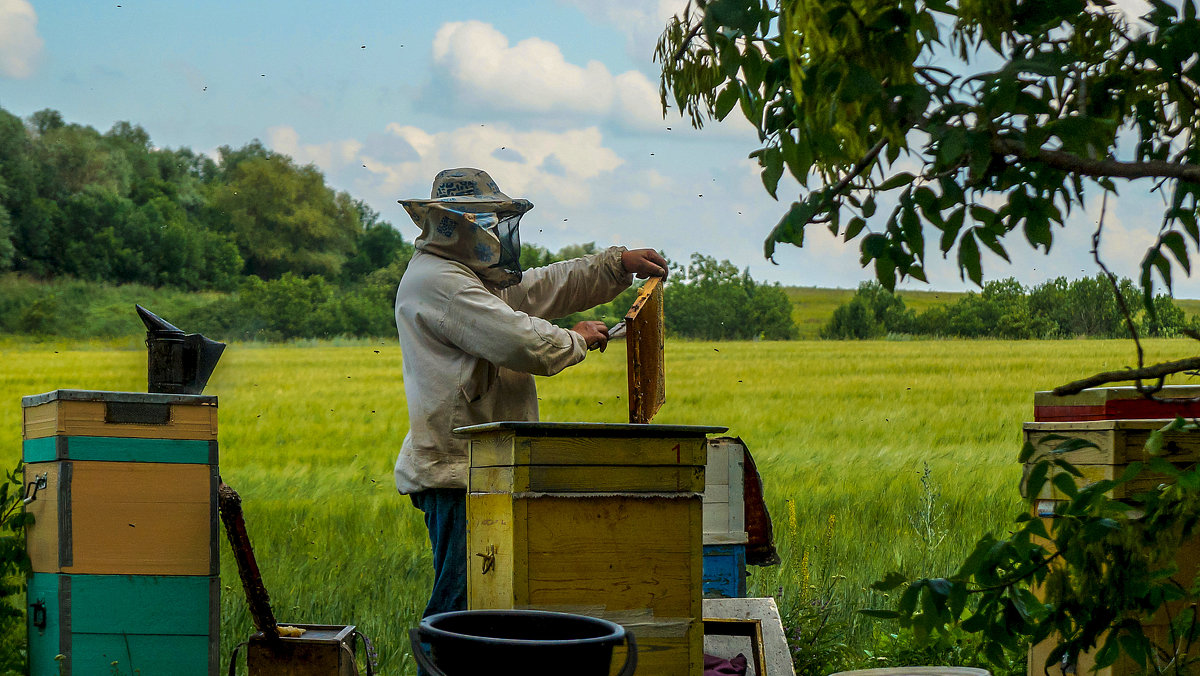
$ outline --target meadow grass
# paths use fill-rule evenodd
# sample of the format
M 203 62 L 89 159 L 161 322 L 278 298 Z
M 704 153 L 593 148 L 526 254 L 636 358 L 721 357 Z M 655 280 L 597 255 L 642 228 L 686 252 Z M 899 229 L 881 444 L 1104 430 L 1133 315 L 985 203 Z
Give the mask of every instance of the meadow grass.
M 914 576 L 947 574 L 984 532 L 1001 532 L 1022 507 L 1017 490 L 1021 422 L 1032 418 L 1032 393 L 1090 373 L 1129 365 L 1134 355 L 1127 341 L 694 342 L 674 340 L 667 343 L 667 402 L 654 422 L 727 426 L 751 448 L 761 473 L 783 564 L 751 571 L 750 595 L 776 595 L 785 614 L 793 617 L 820 579 L 840 576 L 833 585 L 854 646 L 863 648 L 875 627 L 852 610 L 888 603 L 865 588 L 891 569 Z M 230 345 L 205 393 L 219 395 L 221 474 L 242 496 L 248 527 L 277 616 L 283 621 L 357 625 L 375 640 L 385 674 L 413 673 L 405 632 L 419 617 L 430 584 L 431 566 L 421 515 L 392 486 L 391 467 L 407 426 L 399 347 L 394 342 L 348 341 L 335 345 Z M 145 390 L 145 351 L 135 344 L 0 343 L 0 462 L 12 467 L 20 456 L 20 396 L 59 388 Z M 555 378 L 538 379 L 543 421 L 625 421 L 625 360 L 621 343 L 616 344 Z M 234 564 L 222 540 L 222 662 L 253 631 Z M 921 475 L 926 464 L 940 497 L 934 502 L 934 530 L 945 529 L 945 540 L 923 538 L 913 524 L 924 513 Z M 1189 353 L 1190 342 L 1158 340 L 1145 342 L 1148 360 L 1177 359 Z

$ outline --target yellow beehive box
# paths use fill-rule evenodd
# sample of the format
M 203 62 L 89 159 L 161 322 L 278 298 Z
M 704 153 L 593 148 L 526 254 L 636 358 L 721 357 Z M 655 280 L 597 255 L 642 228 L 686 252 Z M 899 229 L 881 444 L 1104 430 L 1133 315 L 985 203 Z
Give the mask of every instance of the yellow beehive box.
M 456 430 L 471 437 L 471 464 L 467 503 L 468 607 L 472 609 L 537 609 L 579 613 L 618 622 L 634 633 L 639 647 L 638 672 L 666 676 L 696 676 L 702 673 L 702 497 L 707 435 L 725 428 L 668 425 L 506 422 Z M 621 654 L 614 656 L 614 669 L 624 662 Z
M 1024 438 L 1035 448 L 1034 453 L 1023 467 L 1026 479 L 1034 464 L 1052 455 L 1071 463 L 1084 477 L 1075 481 L 1081 485 L 1120 478 L 1130 463 L 1150 460 L 1145 445 L 1152 432 L 1169 424 L 1171 419 L 1120 419 L 1071 422 L 1033 422 L 1024 424 Z M 1193 432 L 1173 432 L 1164 434 L 1160 457 L 1182 469 L 1200 460 L 1200 434 Z M 1111 666 L 1093 672 L 1094 654 L 1088 653 L 1080 656 L 1077 664 L 1050 669 L 1050 675 L 1095 673 L 1099 676 L 1120 676 L 1143 673 L 1136 664 L 1124 657 Z M 1185 587 L 1190 586 L 1200 565 L 1200 543 L 1194 542 L 1180 550 L 1175 562 L 1180 569 L 1173 577 Z M 1137 478 L 1116 488 L 1111 495 L 1119 499 L 1151 489 L 1168 479 L 1165 475 L 1144 469 Z M 1069 499 L 1048 480 L 1036 497 L 1034 511 L 1045 520 L 1049 530 L 1056 503 Z M 1057 643 L 1051 638 L 1031 647 L 1028 656 L 1029 673 L 1043 674 L 1045 660 Z M 1165 618 L 1156 619 L 1145 628 L 1152 641 L 1168 646 Z M 1084 439 L 1096 446 L 1055 453 L 1056 449 L 1065 439 Z M 1050 478 L 1065 471 L 1057 467 L 1051 467 Z M 1026 493 L 1023 479 L 1021 492 Z
M 107 437 L 217 441 L 217 400 L 215 396 L 75 390 L 63 390 L 22 397 L 25 440 L 59 436 Z
M 1055 455 L 1074 465 L 1083 476 L 1082 481 L 1087 482 L 1119 478 L 1131 462 L 1150 460 L 1144 448 L 1151 433 L 1172 421 L 1166 419 L 1156 420 L 1114 420 L 1071 422 L 1040 422 L 1024 423 L 1024 438 L 1035 447 L 1035 453 L 1024 466 L 1027 474 L 1033 464 L 1053 453 L 1062 440 L 1056 437 L 1078 438 L 1096 444 L 1095 448 L 1085 448 Z M 1172 432 L 1164 435 L 1161 458 L 1182 467 L 1200 461 L 1200 435 L 1186 432 Z M 1137 479 L 1117 488 L 1115 495 L 1119 498 L 1158 485 L 1164 477 L 1144 470 Z M 1037 498 L 1044 500 L 1066 500 L 1048 480 Z M 1064 471 L 1055 466 L 1050 476 Z

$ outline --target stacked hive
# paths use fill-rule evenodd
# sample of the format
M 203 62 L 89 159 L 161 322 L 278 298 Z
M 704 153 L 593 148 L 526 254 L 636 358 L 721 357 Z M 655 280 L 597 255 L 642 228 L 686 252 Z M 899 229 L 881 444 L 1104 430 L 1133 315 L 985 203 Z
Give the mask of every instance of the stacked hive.
M 746 531 L 744 498 L 745 446 L 736 438 L 722 437 L 709 440 L 703 501 L 703 596 L 710 598 L 740 598 L 746 596 L 746 550 L 748 535 Z
M 1085 390 L 1076 395 L 1056 396 L 1049 392 L 1035 393 L 1035 421 L 1024 425 L 1024 437 L 1036 450 L 1024 465 L 1027 477 L 1034 464 L 1051 456 L 1067 460 L 1081 473 L 1080 485 L 1120 478 L 1130 463 L 1150 461 L 1144 446 L 1152 432 L 1163 427 L 1176 416 L 1200 417 L 1200 401 L 1191 401 L 1200 395 L 1200 388 L 1192 386 L 1168 386 L 1158 393 L 1159 401 L 1147 399 L 1132 387 L 1097 388 Z M 1200 461 L 1200 434 L 1186 432 L 1164 434 L 1161 458 L 1181 469 Z M 1044 520 L 1049 531 L 1057 504 L 1070 498 L 1048 480 L 1034 500 L 1034 512 Z M 1169 478 L 1145 468 L 1136 479 L 1116 487 L 1113 497 L 1120 499 L 1151 489 Z M 1180 571 L 1173 576 L 1187 589 L 1192 583 L 1200 562 L 1200 542 L 1182 550 L 1176 561 Z M 1056 644 L 1053 637 L 1031 647 L 1028 662 L 1029 673 L 1043 673 L 1045 661 Z M 1093 654 L 1080 655 L 1078 664 L 1062 665 L 1049 671 L 1050 675 L 1093 672 Z M 1095 673 L 1099 676 L 1116 676 L 1143 672 L 1130 660 L 1124 659 Z M 1066 438 L 1082 439 L 1096 445 L 1060 453 L 1054 450 Z M 1160 623 L 1147 625 L 1151 640 L 1162 641 L 1168 632 L 1164 617 Z M 1052 468 L 1051 476 L 1065 470 Z
M 698 676 L 703 671 L 702 570 L 702 500 L 707 434 L 724 428 L 660 425 L 501 422 L 457 430 L 470 436 L 470 469 L 467 505 L 468 605 L 470 609 L 536 609 L 578 613 L 615 621 L 634 633 L 639 647 L 638 672 L 660 676 Z
M 26 508 L 36 519 L 26 535 L 33 571 L 28 588 L 30 673 L 35 676 L 108 673 L 194 675 L 216 675 L 219 664 L 219 578 L 217 542 L 217 400 L 213 396 L 59 390 L 23 398 L 25 483 L 41 487 Z

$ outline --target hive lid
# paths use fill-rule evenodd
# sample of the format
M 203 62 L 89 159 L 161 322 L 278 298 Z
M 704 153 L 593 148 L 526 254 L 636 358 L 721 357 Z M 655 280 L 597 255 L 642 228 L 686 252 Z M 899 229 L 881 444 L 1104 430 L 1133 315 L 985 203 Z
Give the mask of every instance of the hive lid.
M 612 423 L 562 422 L 508 421 L 502 421 L 457 428 L 453 432 L 459 435 L 468 435 L 505 430 L 513 430 L 525 435 L 536 436 L 605 436 L 638 437 L 667 437 L 685 435 L 706 435 L 726 432 L 728 427 L 718 426 Z
M 217 405 L 217 397 L 212 395 L 194 395 L 136 392 L 101 391 L 65 389 L 58 389 L 49 392 L 22 397 L 22 406 L 27 408 L 57 401 L 90 401 L 124 403 L 161 404 Z
M 1133 386 L 1089 388 L 1072 395 L 1056 395 L 1051 391 L 1035 391 L 1034 400 L 1035 406 L 1066 406 L 1101 405 L 1110 401 L 1133 400 L 1144 399 L 1144 395 Z M 1192 385 L 1166 385 L 1155 395 L 1162 399 L 1189 398 L 1200 397 L 1200 386 Z

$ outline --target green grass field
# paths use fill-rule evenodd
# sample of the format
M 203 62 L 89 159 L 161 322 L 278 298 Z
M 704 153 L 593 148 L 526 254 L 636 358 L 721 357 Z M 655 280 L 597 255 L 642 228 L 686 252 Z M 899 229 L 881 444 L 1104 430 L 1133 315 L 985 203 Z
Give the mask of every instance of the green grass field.
M 751 595 L 776 595 L 785 614 L 794 616 L 815 587 L 830 577 L 841 608 L 853 609 L 886 602 L 864 589 L 890 569 L 915 575 L 946 574 L 984 531 L 1000 531 L 1022 505 L 1017 493 L 1020 423 L 1032 417 L 1032 393 L 1090 373 L 1129 365 L 1134 353 L 1124 341 L 985 342 L 973 341 L 722 343 L 671 341 L 667 345 L 668 400 L 655 422 L 727 426 L 751 448 L 762 474 L 783 565 L 752 570 Z M 392 486 L 390 466 L 407 427 L 398 345 L 367 342 L 273 346 L 231 344 L 206 392 L 220 396 L 221 474 L 241 494 L 251 535 L 278 617 L 293 622 L 356 624 L 376 641 L 385 674 L 411 673 L 406 635 L 422 609 L 431 575 L 426 537 L 418 513 Z M 112 344 L 0 343 L 0 461 L 11 467 L 20 455 L 20 396 L 61 388 L 144 390 L 145 352 L 135 340 Z M 620 343 L 540 385 L 542 419 L 558 421 L 624 421 L 625 359 Z M 252 632 L 233 562 L 223 551 L 222 655 Z M 922 515 L 921 471 L 926 462 L 940 496 L 935 503 L 933 529 L 947 532 L 940 544 L 919 536 L 912 523 Z M 1148 359 L 1180 359 L 1194 346 L 1182 341 L 1146 341 Z M 856 641 L 866 640 L 872 626 L 847 614 Z

